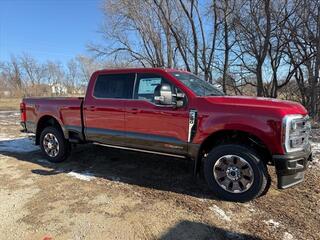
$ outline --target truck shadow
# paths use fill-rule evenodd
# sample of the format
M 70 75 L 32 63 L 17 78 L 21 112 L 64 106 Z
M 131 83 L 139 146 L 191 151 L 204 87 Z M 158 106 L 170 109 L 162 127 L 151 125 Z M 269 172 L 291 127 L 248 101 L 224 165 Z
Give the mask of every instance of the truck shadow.
M 190 161 L 155 155 L 153 154 L 145 154 L 103 147 L 95 145 L 80 145 L 73 150 L 68 160 L 62 163 L 54 164 L 47 161 L 42 153 L 38 150 L 30 152 L 21 150 L 31 148 L 31 141 L 22 141 L 25 146 L 19 146 L 17 141 L 21 141 L 21 139 L 11 139 L 13 140 L 0 141 L 0 154 L 7 156 L 16 158 L 17 160 L 29 162 L 36 164 L 42 167 L 31 170 L 35 174 L 46 176 L 72 172 L 89 175 L 95 177 L 153 189 L 161 190 L 190 195 L 195 197 L 211 199 L 215 198 L 207 187 L 203 179 L 198 177 L 193 177 L 193 165 Z M 8 149 L 2 146 L 16 146 L 15 150 L 11 148 Z
M 198 222 L 189 221 L 185 220 L 178 223 L 161 236 L 159 239 L 164 240 L 175 240 L 196 239 L 200 239 L 225 240 L 229 239 L 230 240 L 240 239 L 251 240 L 260 240 L 261 238 L 255 236 L 244 234 L 238 233 L 209 225 Z

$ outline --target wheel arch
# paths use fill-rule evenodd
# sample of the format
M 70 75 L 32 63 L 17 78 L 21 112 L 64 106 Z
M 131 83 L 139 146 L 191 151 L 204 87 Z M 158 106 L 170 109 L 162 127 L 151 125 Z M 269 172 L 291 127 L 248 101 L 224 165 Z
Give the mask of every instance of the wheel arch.
M 194 172 L 197 173 L 199 172 L 202 162 L 206 155 L 216 146 L 224 144 L 236 144 L 243 145 L 247 146 L 256 150 L 261 157 L 265 164 L 273 164 L 272 159 L 272 152 L 266 143 L 259 137 L 257 135 L 247 131 L 239 130 L 223 129 L 225 130 L 220 130 L 215 132 L 211 134 L 201 142 L 199 149 L 195 158 L 196 160 Z
M 66 139 L 68 139 L 68 133 L 62 126 L 58 120 L 54 117 L 50 115 L 43 115 L 38 121 L 36 131 L 36 137 L 35 141 L 36 145 L 39 145 L 40 141 L 40 137 L 41 133 L 46 127 L 51 126 L 58 128 L 63 134 Z

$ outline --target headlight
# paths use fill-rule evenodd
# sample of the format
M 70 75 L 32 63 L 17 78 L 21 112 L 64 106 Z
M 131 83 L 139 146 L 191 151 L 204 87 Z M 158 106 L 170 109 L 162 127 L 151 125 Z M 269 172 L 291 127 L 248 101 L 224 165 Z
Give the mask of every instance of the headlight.
M 309 135 L 311 127 L 310 123 L 309 118 L 308 116 L 303 117 L 302 115 L 287 115 L 283 120 L 283 135 L 284 133 L 283 139 L 284 145 L 286 152 L 291 152 L 300 151 L 304 149 L 308 143 L 309 141 Z

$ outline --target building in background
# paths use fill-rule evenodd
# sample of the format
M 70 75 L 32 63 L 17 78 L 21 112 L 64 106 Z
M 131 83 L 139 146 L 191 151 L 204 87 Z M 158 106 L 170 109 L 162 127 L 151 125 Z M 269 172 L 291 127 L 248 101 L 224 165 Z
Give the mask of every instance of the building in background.
M 57 96 L 61 95 L 65 95 L 68 94 L 68 90 L 66 86 L 60 83 L 56 83 L 54 84 L 50 84 L 51 90 L 52 95 L 57 95 Z

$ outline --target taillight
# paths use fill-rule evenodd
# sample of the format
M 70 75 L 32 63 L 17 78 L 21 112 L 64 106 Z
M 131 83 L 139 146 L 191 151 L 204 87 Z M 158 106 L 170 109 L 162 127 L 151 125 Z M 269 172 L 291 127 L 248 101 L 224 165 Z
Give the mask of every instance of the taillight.
M 21 120 L 22 122 L 26 122 L 26 107 L 25 103 L 21 102 L 23 103 L 20 103 L 20 108 L 21 116 Z

